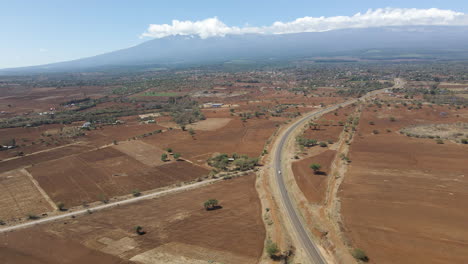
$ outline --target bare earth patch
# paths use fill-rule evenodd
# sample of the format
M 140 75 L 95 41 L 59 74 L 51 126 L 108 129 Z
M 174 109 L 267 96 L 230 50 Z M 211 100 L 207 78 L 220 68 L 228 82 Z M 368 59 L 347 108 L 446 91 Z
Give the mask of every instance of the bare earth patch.
M 456 140 L 466 138 L 468 138 L 468 123 L 454 123 L 450 124 L 427 124 L 415 125 L 401 129 L 404 134 L 409 134 L 417 137 L 428 138 L 439 138 L 452 140 Z
M 161 155 L 166 152 L 159 148 L 138 140 L 139 141 L 127 141 L 119 142 L 118 145 L 115 145 L 112 147 L 126 154 L 144 164 L 150 166 L 157 166 L 165 163 L 161 160 Z
M 186 127 L 193 128 L 194 130 L 211 131 L 216 130 L 221 128 L 227 125 L 232 119 L 230 118 L 208 118 L 208 119 L 197 122 Z
M 7 220 L 17 217 L 25 217 L 29 214 L 38 214 L 50 211 L 52 208 L 50 204 L 44 199 L 33 183 L 23 171 L 19 170 L 4 172 L 0 174 L 0 219 Z

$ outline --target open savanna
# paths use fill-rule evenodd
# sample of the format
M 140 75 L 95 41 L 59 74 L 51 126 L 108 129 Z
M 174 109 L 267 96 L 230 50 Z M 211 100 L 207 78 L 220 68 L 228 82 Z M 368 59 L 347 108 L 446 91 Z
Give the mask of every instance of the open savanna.
M 86 263 L 146 263 L 186 263 L 190 264 L 207 263 L 224 263 L 229 264 L 248 263 L 257 263 L 262 254 L 265 236 L 260 203 L 255 187 L 255 174 L 213 184 L 203 187 L 139 202 L 56 222 L 7 233 L 0 234 L 0 263 L 30 264 L 63 263 L 77 264 Z M 203 209 L 203 203 L 208 199 L 217 199 L 222 208 L 210 211 Z M 141 226 L 146 233 L 142 235 L 136 235 L 135 226 Z
M 421 109 L 409 109 L 400 104 L 396 105 L 392 102 L 389 108 L 386 104 L 380 108 L 375 106 L 366 106 L 363 111 L 359 126 L 350 149 L 351 164 L 340 189 L 339 195 L 342 203 L 341 210 L 345 233 L 353 247 L 363 249 L 370 258 L 370 263 L 465 263 L 468 258 L 468 216 L 465 211 L 468 204 L 468 168 L 466 164 L 468 153 L 467 145 L 447 141 L 438 145 L 435 139 L 410 137 L 399 133 L 400 129 L 413 125 L 442 123 L 467 122 L 467 118 L 463 117 L 466 109 L 457 110 L 452 107 L 423 105 Z

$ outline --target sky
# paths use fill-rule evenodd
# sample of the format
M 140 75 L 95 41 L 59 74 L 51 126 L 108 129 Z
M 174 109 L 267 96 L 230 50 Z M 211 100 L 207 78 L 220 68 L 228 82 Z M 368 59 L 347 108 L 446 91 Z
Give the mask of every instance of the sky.
M 351 1 L 347 0 L 238 0 L 234 1 L 222 0 L 173 0 L 169 1 L 129 0 L 41 0 L 0 0 L 0 68 L 5 68 L 36 65 L 82 58 L 133 46 L 148 40 L 177 34 L 196 35 L 204 38 L 229 34 L 241 34 L 250 33 L 273 34 L 329 30 L 338 28 L 416 24 L 468 25 L 468 0 L 355 0 Z

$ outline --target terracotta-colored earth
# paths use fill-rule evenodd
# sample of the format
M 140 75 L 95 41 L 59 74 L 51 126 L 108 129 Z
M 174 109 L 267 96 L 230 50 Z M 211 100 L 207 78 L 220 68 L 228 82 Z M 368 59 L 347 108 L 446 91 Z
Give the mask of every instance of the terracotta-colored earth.
M 85 202 L 90 202 L 116 196 L 129 194 L 134 190 L 142 191 L 170 185 L 178 182 L 189 181 L 208 174 L 208 170 L 184 161 L 171 162 L 155 167 L 150 167 L 114 148 L 105 148 L 42 163 L 27 169 L 55 202 L 62 202 L 69 206 L 79 205 Z
M 174 252 L 186 258 L 185 264 L 193 260 L 214 261 L 218 263 L 257 263 L 263 251 L 265 232 L 262 220 L 261 205 L 255 189 L 255 175 L 249 175 L 199 188 L 115 208 L 58 222 L 33 227 L 8 233 L 0 234 L 0 262 L 20 264 L 33 263 L 70 263 L 74 264 L 89 263 L 127 263 L 128 259 L 143 257 L 142 253 L 149 255 L 156 251 L 174 254 Z M 222 209 L 207 211 L 203 208 L 203 202 L 212 198 L 218 199 Z M 134 227 L 138 225 L 142 226 L 146 234 L 140 236 L 135 233 Z
M 354 106 L 347 106 L 349 107 L 340 108 L 335 111 L 324 115 L 319 119 L 313 122 L 318 124 L 318 126 L 309 128 L 304 131 L 304 137 L 310 139 L 315 139 L 319 141 L 326 141 L 330 140 L 334 142 L 338 141 L 340 133 L 343 131 L 344 127 L 338 122 L 342 122 L 345 124 L 350 112 L 354 110 Z
M 250 119 L 245 123 L 236 118 L 220 129 L 212 131 L 205 131 L 195 130 L 196 134 L 192 137 L 187 131 L 173 130 L 142 139 L 145 142 L 163 149 L 170 147 L 175 152 L 181 153 L 183 157 L 203 165 L 214 153 L 236 153 L 256 157 L 260 155 L 268 139 L 276 129 L 277 122 L 260 118 L 256 118 Z
M 325 197 L 325 194 L 327 190 L 327 177 L 332 177 L 328 174 L 330 171 L 331 165 L 336 154 L 336 151 L 332 150 L 324 149 L 321 153 L 308 158 L 303 159 L 299 161 L 292 163 L 292 167 L 295 179 L 300 189 L 309 202 L 314 203 L 321 203 Z M 312 163 L 317 163 L 321 165 L 321 169 L 318 173 L 314 173 L 310 166 Z M 317 145 L 315 148 L 319 148 Z
M 459 110 L 436 106 L 432 108 L 423 105 L 423 109 L 390 108 L 385 106 L 381 108 L 371 107 L 364 110 L 356 136 L 351 146 L 350 157 L 352 162 L 340 190 L 342 217 L 346 234 L 350 239 L 353 247 L 362 248 L 368 255 L 371 263 L 466 263 L 468 259 L 468 215 L 466 211 L 468 204 L 468 168 L 466 164 L 468 157 L 468 149 L 466 145 L 452 143 L 438 144 L 432 139 L 411 138 L 397 133 L 399 129 L 409 125 L 435 123 L 466 122 L 468 120 L 462 117 L 466 109 Z M 390 115 L 396 118 L 395 123 L 389 120 Z M 380 134 L 373 134 L 372 130 L 379 130 Z M 375 125 L 370 125 L 371 120 Z

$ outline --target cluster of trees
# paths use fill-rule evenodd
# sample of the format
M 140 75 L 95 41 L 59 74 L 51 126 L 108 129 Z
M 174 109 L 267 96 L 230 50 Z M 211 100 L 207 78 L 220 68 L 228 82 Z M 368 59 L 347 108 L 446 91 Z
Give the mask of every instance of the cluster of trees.
M 318 144 L 318 141 L 314 139 L 308 139 L 301 136 L 299 136 L 296 138 L 296 142 L 302 147 L 312 147 Z
M 227 170 L 230 165 L 232 164 L 234 165 L 236 170 L 239 170 L 244 171 L 252 169 L 257 165 L 258 165 L 258 158 L 251 158 L 246 155 L 239 155 L 235 153 L 230 157 L 228 154 L 223 153 L 213 157 L 208 160 L 208 164 L 213 167 L 223 170 Z

